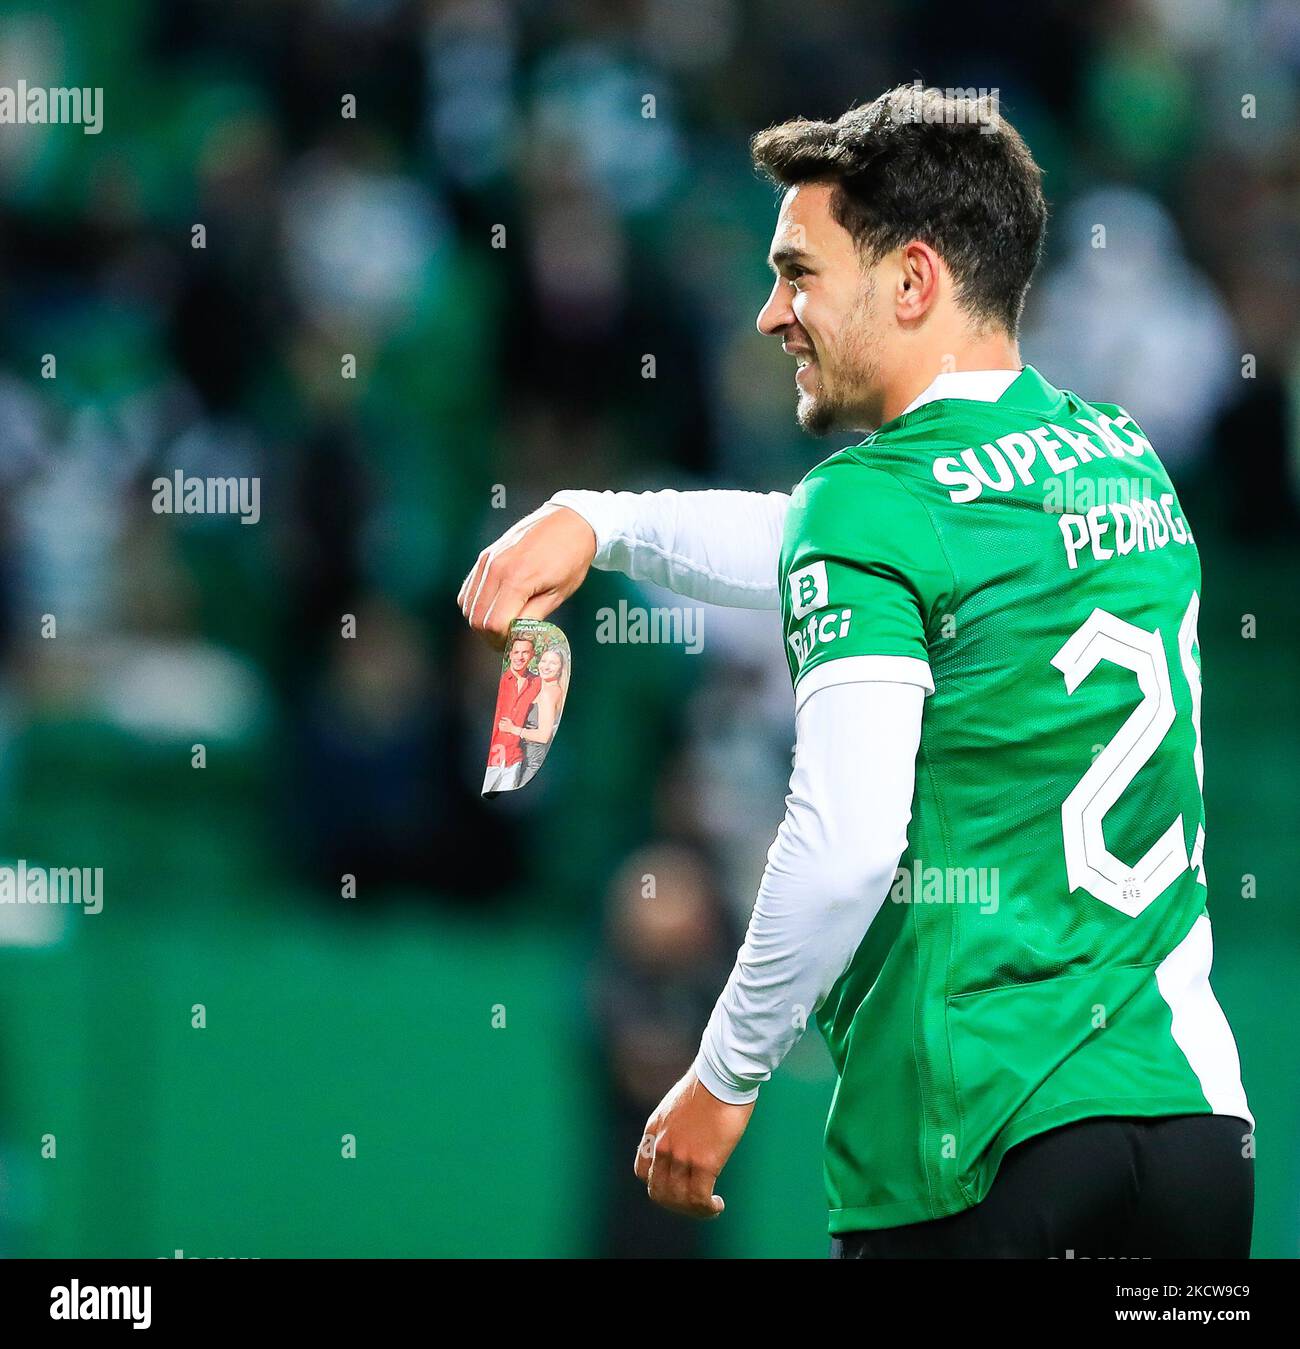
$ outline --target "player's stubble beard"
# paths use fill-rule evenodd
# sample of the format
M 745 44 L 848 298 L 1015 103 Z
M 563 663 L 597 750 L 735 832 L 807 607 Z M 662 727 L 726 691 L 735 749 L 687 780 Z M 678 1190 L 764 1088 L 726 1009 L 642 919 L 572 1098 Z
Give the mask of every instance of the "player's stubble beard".
M 878 381 L 880 339 L 871 329 L 870 318 L 875 286 L 874 278 L 868 276 L 840 330 L 837 348 L 816 350 L 818 390 L 814 395 L 800 389 L 795 417 L 801 429 L 812 436 L 823 436 L 834 430 L 870 430 L 871 414 L 864 410 Z

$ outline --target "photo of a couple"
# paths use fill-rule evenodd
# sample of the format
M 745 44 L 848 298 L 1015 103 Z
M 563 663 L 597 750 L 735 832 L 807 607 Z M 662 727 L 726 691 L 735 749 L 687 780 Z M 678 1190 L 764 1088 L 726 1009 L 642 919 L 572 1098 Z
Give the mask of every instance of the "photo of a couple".
M 535 776 L 545 758 L 561 716 L 569 681 L 570 666 L 568 641 L 555 625 L 538 621 L 520 620 L 516 625 L 506 649 L 503 672 L 499 683 L 482 795 L 488 796 L 522 787 Z

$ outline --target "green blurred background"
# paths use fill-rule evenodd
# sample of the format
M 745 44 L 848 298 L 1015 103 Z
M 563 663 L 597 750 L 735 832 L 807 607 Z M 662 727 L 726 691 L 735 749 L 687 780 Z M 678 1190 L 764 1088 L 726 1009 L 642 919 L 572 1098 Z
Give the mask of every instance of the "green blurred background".
M 747 167 L 747 134 L 796 113 L 831 116 L 899 81 L 993 88 L 1044 164 L 1054 222 L 1021 349 L 1054 382 L 1131 407 L 1167 462 L 1201 546 L 1206 790 L 1216 989 L 1235 1030 L 1258 1131 L 1257 1256 L 1300 1254 L 1300 920 L 1291 879 L 1300 867 L 1296 484 L 1300 419 L 1297 79 L 1300 36 L 1293 5 L 1126 3 L 1103 8 L 819 3 L 799 7 L 721 0 L 576 3 L 120 2 L 0 4 L 0 82 L 102 86 L 105 129 L 0 126 L 0 862 L 104 868 L 104 912 L 0 906 L 0 1254 L 21 1256 L 824 1255 L 819 1147 L 832 1078 L 822 1046 L 807 1036 L 769 1087 L 724 1182 L 726 1218 L 702 1229 L 656 1215 L 629 1175 L 640 1122 L 688 1062 L 733 953 L 781 810 L 794 724 L 774 618 L 706 610 L 704 653 L 597 643 L 597 610 L 663 598 L 601 575 L 558 614 L 575 652 L 571 700 L 544 774 L 517 800 L 477 801 L 495 674 L 493 654 L 463 634 L 453 597 L 478 548 L 560 486 L 730 486 L 785 490 L 828 450 L 794 430 L 783 358 L 754 332 L 774 203 Z M 154 514 L 149 483 L 175 471 L 260 477 L 262 521 Z M 637 903 L 644 874 L 658 876 L 659 899 Z M 358 379 L 340 379 L 340 354 L 357 355 Z

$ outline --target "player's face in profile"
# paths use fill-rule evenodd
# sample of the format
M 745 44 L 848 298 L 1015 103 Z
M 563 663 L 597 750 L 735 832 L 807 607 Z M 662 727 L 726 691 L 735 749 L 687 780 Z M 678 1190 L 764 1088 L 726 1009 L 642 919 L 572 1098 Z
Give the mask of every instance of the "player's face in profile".
M 797 420 L 804 431 L 818 435 L 837 429 L 867 429 L 875 425 L 880 337 L 875 301 L 876 287 L 870 270 L 864 268 L 851 236 L 830 214 L 832 188 L 824 184 L 807 184 L 789 189 L 782 201 L 769 256 L 778 276 L 756 323 L 760 333 L 781 338 L 784 350 L 796 358 Z

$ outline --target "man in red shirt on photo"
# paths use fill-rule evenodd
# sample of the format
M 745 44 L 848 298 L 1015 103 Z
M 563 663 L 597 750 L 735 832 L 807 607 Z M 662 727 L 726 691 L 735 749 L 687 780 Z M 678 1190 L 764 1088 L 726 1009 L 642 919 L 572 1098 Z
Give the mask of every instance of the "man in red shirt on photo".
M 541 683 L 539 675 L 529 673 L 528 667 L 535 655 L 535 645 L 532 639 L 520 636 L 511 644 L 508 667 L 501 678 L 493 721 L 493 732 L 489 748 L 488 763 L 483 789 L 484 793 L 510 790 L 518 786 L 524 760 L 524 754 L 521 737 L 501 729 L 502 720 L 523 726 L 531 705 L 537 698 Z

